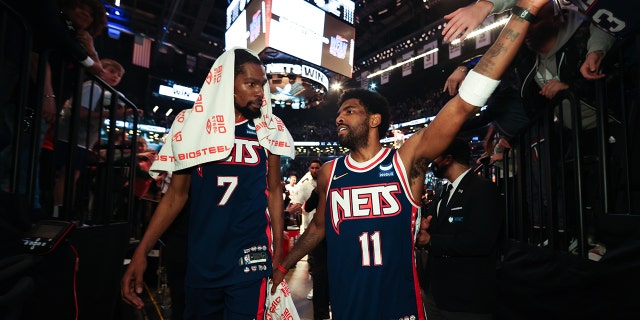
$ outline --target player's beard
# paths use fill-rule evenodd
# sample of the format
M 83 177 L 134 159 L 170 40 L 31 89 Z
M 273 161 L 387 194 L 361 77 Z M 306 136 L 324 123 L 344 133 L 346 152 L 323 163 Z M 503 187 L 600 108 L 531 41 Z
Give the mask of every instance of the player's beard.
M 368 118 L 360 124 L 355 127 L 349 126 L 347 134 L 343 135 L 339 135 L 338 138 L 340 145 L 349 149 L 354 150 L 358 148 L 366 147 L 368 143 L 368 128 L 367 123 L 369 122 Z
M 235 109 L 239 111 L 246 119 L 255 119 L 260 117 L 261 113 L 260 108 L 255 109 L 250 107 L 255 103 L 259 103 L 255 101 L 247 103 L 244 107 L 238 106 L 240 105 L 235 104 Z

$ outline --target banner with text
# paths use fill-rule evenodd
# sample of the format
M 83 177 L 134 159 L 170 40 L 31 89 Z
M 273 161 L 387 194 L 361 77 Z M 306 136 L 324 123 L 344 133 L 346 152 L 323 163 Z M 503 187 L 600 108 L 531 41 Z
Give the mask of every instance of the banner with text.
M 361 74 L 360 84 L 362 89 L 368 89 L 369 85 L 369 80 L 368 75 L 371 73 L 368 71 L 363 71 Z
M 405 63 L 402 67 L 402 77 L 407 76 L 412 74 L 412 70 L 414 63 L 414 61 L 410 61 L 412 62 Z M 402 61 L 406 61 L 412 58 L 412 57 L 414 53 L 412 52 L 406 52 L 408 53 L 404 53 L 402 57 Z
M 461 55 L 461 49 L 463 41 L 462 43 L 462 41 L 455 44 L 450 43 L 448 47 L 449 49 L 449 59 L 452 59 L 457 57 Z
M 478 35 L 475 39 L 475 48 L 477 49 L 488 45 L 491 44 L 491 30 L 488 30 Z M 484 21 L 480 27 L 484 27 L 493 23 L 494 19 L 493 15 L 489 15 Z
M 390 72 L 388 70 L 387 72 L 383 72 L 381 75 L 381 79 L 380 83 L 383 84 L 385 84 L 389 82 L 389 76 Z M 392 65 L 392 61 L 390 59 L 389 61 L 383 62 L 381 65 L 381 70 L 383 70 L 391 66 Z
M 438 64 L 438 52 L 434 52 L 434 53 L 427 55 L 423 58 L 424 68 L 425 69 L 426 69 L 433 66 Z M 423 53 L 437 48 L 437 40 L 431 42 L 427 44 L 423 47 L 424 49 Z

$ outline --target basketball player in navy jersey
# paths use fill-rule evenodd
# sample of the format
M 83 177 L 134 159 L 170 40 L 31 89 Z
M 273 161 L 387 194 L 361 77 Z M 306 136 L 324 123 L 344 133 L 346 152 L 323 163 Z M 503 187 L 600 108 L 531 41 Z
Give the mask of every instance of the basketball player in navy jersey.
M 326 237 L 327 243 L 327 257 L 331 308 L 334 319 L 426 319 L 420 292 L 414 256 L 414 245 L 420 222 L 420 201 L 424 184 L 424 175 L 427 164 L 443 152 L 453 139 L 464 121 L 479 110 L 495 87 L 495 79 L 499 78 L 513 58 L 522 42 L 530 22 L 519 17 L 513 17 L 479 64 L 480 68 L 471 88 L 462 86 L 459 94 L 448 102 L 429 127 L 414 134 L 398 150 L 381 147 L 380 139 L 385 136 L 389 126 L 389 108 L 385 99 L 378 94 L 360 89 L 343 92 L 336 120 L 339 143 L 351 149 L 349 154 L 325 163 L 319 172 L 318 183 L 319 202 L 317 212 L 308 229 L 274 272 L 272 282 L 280 283 L 288 269 Z M 547 0 L 520 0 L 518 5 L 534 16 Z M 428 229 L 428 222 L 420 227 Z
M 283 212 L 282 187 L 280 181 L 280 156 L 270 153 L 259 144 L 252 119 L 259 117 L 264 97 L 263 87 L 267 80 L 264 68 L 260 60 L 245 50 L 237 49 L 235 53 L 234 103 L 235 107 L 235 147 L 227 159 L 211 162 L 173 173 L 171 184 L 155 212 L 146 233 L 135 251 L 130 264 L 121 281 L 123 300 L 137 308 L 143 308 L 143 303 L 138 294 L 142 293 L 143 274 L 146 267 L 146 255 L 173 221 L 189 198 L 191 209 L 189 216 L 188 245 L 188 261 L 185 282 L 185 319 L 263 319 L 266 294 L 266 280 L 272 273 L 272 263 L 278 264 L 281 255 L 283 228 L 282 216 L 278 214 L 269 216 L 268 212 Z M 272 235 L 273 257 L 270 252 Z

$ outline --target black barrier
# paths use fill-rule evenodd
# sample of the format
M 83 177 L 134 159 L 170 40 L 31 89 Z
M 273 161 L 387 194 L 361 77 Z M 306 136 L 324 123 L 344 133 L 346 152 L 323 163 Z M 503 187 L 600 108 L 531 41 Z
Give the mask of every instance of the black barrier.
M 77 278 L 77 292 L 79 311 L 79 319 L 106 320 L 116 319 L 115 315 L 120 298 L 120 278 L 122 274 L 123 263 L 129 242 L 129 228 L 127 222 L 120 222 L 107 225 L 97 225 L 78 228 L 70 235 L 70 241 L 76 245 L 79 259 Z

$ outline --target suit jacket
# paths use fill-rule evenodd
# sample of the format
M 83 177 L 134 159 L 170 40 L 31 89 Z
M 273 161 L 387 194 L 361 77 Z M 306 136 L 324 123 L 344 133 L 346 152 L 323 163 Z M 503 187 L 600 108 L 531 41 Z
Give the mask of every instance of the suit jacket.
M 503 212 L 499 195 L 495 184 L 469 171 L 462 179 L 451 197 L 447 206 L 436 216 L 439 201 L 434 201 L 427 211 L 427 215 L 434 215 L 429 231 L 431 236 L 425 279 L 425 289 L 431 292 L 438 307 L 443 310 L 456 312 L 493 313 L 495 305 L 496 265 L 503 220 Z

